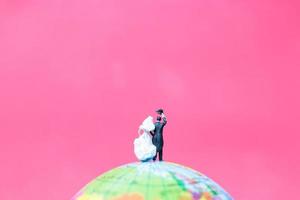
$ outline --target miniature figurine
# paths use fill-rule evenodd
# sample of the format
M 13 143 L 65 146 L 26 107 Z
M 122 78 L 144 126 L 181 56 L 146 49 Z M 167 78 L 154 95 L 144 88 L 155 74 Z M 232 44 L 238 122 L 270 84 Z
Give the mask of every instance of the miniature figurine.
M 157 120 L 154 125 L 155 125 L 155 128 L 153 132 L 150 132 L 153 137 L 152 139 L 152 143 L 156 146 L 156 153 L 154 157 L 153 156 L 153 161 L 155 161 L 157 157 L 157 152 L 159 155 L 159 161 L 163 161 L 163 147 L 164 143 L 163 136 L 163 131 L 165 124 L 166 126 L 167 121 L 166 117 L 164 114 L 164 113 L 163 109 L 158 109 L 156 111 L 158 115 L 156 119 L 158 119 Z
M 152 143 L 152 136 L 149 132 L 154 131 L 155 127 L 155 126 L 153 123 L 153 118 L 150 116 L 148 116 L 143 122 L 140 126 L 138 131 L 139 137 L 134 140 L 134 152 L 136 156 L 139 160 L 143 162 L 151 160 L 156 154 L 156 148 Z

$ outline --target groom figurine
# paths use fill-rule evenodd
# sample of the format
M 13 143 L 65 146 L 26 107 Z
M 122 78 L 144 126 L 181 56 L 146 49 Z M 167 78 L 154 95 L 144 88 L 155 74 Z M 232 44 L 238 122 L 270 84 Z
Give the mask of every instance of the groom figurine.
M 154 125 L 155 125 L 154 133 L 151 133 L 153 137 L 152 140 L 153 145 L 157 146 L 156 147 L 156 151 L 157 151 L 155 156 L 153 157 L 153 161 L 155 161 L 157 157 L 157 152 L 159 155 L 159 161 L 162 161 L 163 159 L 163 143 L 164 145 L 163 136 L 163 129 L 167 122 L 166 116 L 165 116 L 163 112 L 164 112 L 163 109 L 159 109 L 155 111 L 158 114 L 157 119 L 157 120 Z

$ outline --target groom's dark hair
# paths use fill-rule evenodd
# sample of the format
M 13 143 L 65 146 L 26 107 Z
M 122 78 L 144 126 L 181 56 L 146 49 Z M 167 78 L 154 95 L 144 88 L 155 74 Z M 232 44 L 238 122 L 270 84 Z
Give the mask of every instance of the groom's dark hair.
M 161 116 L 157 116 L 157 121 L 161 121 Z

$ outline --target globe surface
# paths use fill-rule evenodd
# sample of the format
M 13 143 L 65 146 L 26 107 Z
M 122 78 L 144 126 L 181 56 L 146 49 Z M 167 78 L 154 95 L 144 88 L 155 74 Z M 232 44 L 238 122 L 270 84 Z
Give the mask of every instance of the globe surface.
M 204 175 L 190 168 L 174 163 L 162 161 L 164 162 L 140 162 L 130 163 L 113 169 L 101 175 L 89 183 L 74 196 L 71 200 L 152 200 L 232 200 L 233 198 L 223 189 L 213 181 Z

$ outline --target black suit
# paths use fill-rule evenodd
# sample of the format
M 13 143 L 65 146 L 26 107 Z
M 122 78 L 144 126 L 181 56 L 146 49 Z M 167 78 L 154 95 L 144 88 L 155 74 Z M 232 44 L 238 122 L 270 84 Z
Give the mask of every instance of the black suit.
M 159 160 L 162 161 L 163 153 L 163 143 L 164 145 L 163 136 L 163 129 L 167 122 L 166 118 L 164 116 L 163 121 L 164 122 L 158 122 L 160 121 L 155 122 L 155 129 L 153 134 L 152 132 L 153 137 L 152 140 L 153 145 L 157 146 L 156 147 L 156 150 L 159 155 Z M 157 154 L 156 154 L 153 160 L 156 160 Z

